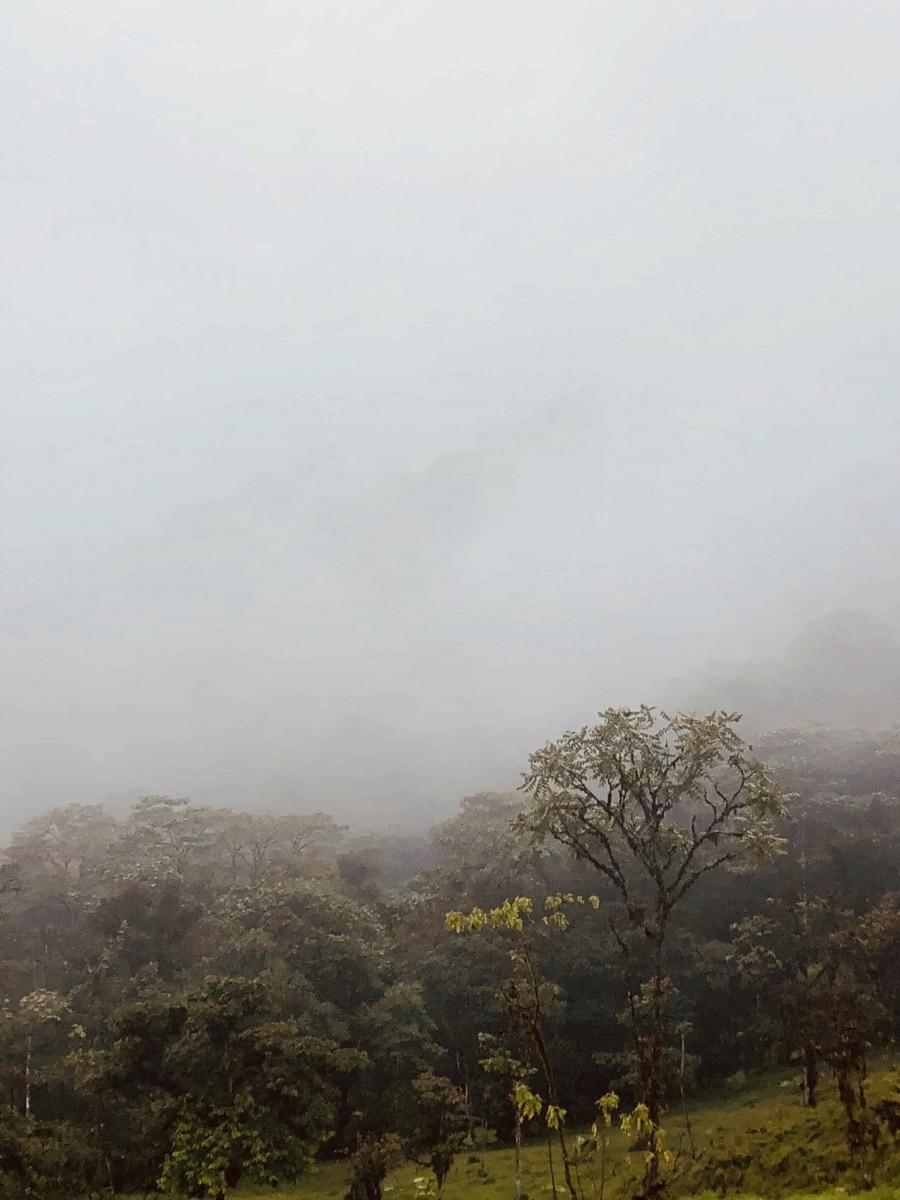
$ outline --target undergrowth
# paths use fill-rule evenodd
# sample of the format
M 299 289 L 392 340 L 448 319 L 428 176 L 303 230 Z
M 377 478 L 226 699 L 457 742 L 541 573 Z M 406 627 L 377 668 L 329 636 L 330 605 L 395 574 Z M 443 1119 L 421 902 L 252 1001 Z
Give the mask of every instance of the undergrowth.
M 818 1108 L 804 1109 L 792 1079 L 752 1081 L 709 1097 L 689 1109 L 690 1135 L 683 1114 L 670 1112 L 665 1125 L 672 1162 L 669 1168 L 669 1193 L 677 1200 L 716 1200 L 738 1196 L 743 1200 L 849 1200 L 857 1195 L 872 1200 L 900 1200 L 900 1137 L 882 1127 L 862 1171 L 852 1159 L 847 1146 L 845 1118 L 834 1088 L 825 1084 Z M 511 1148 L 491 1147 L 477 1153 L 460 1153 L 444 1186 L 442 1200 L 514 1200 L 514 1156 Z M 282 1200 L 343 1200 L 350 1182 L 347 1163 L 328 1163 L 277 1193 L 243 1188 L 235 1197 L 278 1197 Z M 609 1178 L 602 1200 L 622 1200 L 640 1174 L 642 1163 L 620 1134 L 614 1133 L 610 1143 Z M 523 1190 L 527 1200 L 553 1200 L 545 1142 L 536 1138 L 523 1147 Z M 416 1200 L 422 1169 L 408 1163 L 387 1177 L 383 1200 Z M 900 1079 L 896 1073 L 882 1072 L 871 1077 L 868 1087 L 870 1107 L 887 1098 L 900 1100 Z M 584 1200 L 600 1200 L 595 1164 L 584 1162 L 579 1169 Z M 557 1195 L 563 1200 L 557 1164 Z

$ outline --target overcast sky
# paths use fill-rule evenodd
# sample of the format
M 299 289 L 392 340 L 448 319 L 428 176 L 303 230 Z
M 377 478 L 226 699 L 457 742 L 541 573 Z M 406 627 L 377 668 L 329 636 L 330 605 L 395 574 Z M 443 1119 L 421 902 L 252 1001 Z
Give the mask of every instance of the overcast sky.
M 0 13 L 2 311 L 0 808 L 8 823 L 44 806 L 144 791 L 384 813 L 513 780 L 529 749 L 611 702 L 649 700 L 711 659 L 769 653 L 809 618 L 846 603 L 895 619 L 900 611 L 900 270 L 900 2 L 844 0 L 5 0 Z

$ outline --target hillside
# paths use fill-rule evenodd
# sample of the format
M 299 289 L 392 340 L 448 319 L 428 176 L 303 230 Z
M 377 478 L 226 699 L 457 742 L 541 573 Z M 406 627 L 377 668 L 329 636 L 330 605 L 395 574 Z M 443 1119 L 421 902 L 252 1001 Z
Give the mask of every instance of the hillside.
M 794 1077 L 785 1075 L 745 1080 L 736 1077 L 725 1089 L 687 1106 L 690 1134 L 683 1113 L 671 1113 L 665 1124 L 673 1160 L 670 1173 L 672 1195 L 684 1198 L 707 1195 L 794 1200 L 800 1196 L 846 1199 L 858 1191 L 877 1200 L 893 1200 L 900 1195 L 900 1139 L 884 1132 L 869 1160 L 871 1187 L 848 1161 L 844 1123 L 833 1083 L 823 1089 L 823 1100 L 815 1111 L 801 1107 Z M 443 1200 L 510 1200 L 514 1195 L 514 1150 L 508 1146 L 471 1147 L 458 1156 L 443 1188 Z M 247 1197 L 279 1197 L 283 1200 L 344 1200 L 350 1177 L 345 1163 L 330 1163 L 305 1177 L 299 1185 L 274 1192 L 258 1189 L 243 1190 L 235 1195 Z M 639 1173 L 640 1154 L 630 1153 L 624 1136 L 612 1130 L 605 1193 L 613 1197 L 629 1190 L 629 1181 Z M 523 1148 L 522 1192 L 533 1199 L 552 1196 L 546 1145 L 532 1137 Z M 421 1195 L 414 1180 L 428 1177 L 424 1169 L 408 1164 L 388 1176 L 383 1193 L 392 1200 L 416 1200 Z M 870 1079 L 870 1096 L 874 1105 L 888 1098 L 900 1103 L 900 1079 L 895 1072 L 880 1069 Z M 596 1155 L 581 1157 L 578 1171 L 583 1194 L 600 1197 L 600 1164 Z M 557 1194 L 564 1195 L 561 1179 L 557 1178 Z M 691 1137 L 696 1157 L 690 1156 Z

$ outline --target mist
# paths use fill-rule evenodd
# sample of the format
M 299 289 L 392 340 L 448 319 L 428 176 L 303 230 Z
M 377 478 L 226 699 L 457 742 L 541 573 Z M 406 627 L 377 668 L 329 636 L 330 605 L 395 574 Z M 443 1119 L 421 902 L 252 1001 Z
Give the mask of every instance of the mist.
M 712 662 L 774 661 L 809 622 L 846 606 L 900 629 L 900 526 L 897 514 L 900 161 L 898 157 L 900 9 L 895 3 L 523 2 L 341 0 L 289 3 L 8 2 L 2 15 L 4 401 L 0 418 L 2 520 L 0 810 L 6 828 L 51 805 L 161 792 L 213 803 L 324 809 L 365 821 L 428 813 L 472 790 L 513 785 L 530 749 L 605 706 L 689 693 Z

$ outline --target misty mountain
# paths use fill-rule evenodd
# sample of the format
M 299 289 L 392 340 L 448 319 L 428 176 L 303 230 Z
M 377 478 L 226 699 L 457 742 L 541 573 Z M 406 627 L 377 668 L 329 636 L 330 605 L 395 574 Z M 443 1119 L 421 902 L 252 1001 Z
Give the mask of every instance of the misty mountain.
M 900 722 L 900 635 L 891 626 L 860 610 L 840 609 L 808 623 L 790 643 L 782 657 L 733 671 L 711 674 L 691 696 L 691 705 L 702 708 L 716 706 L 743 712 L 747 728 L 757 731 L 806 723 L 819 723 L 827 726 L 883 730 Z

